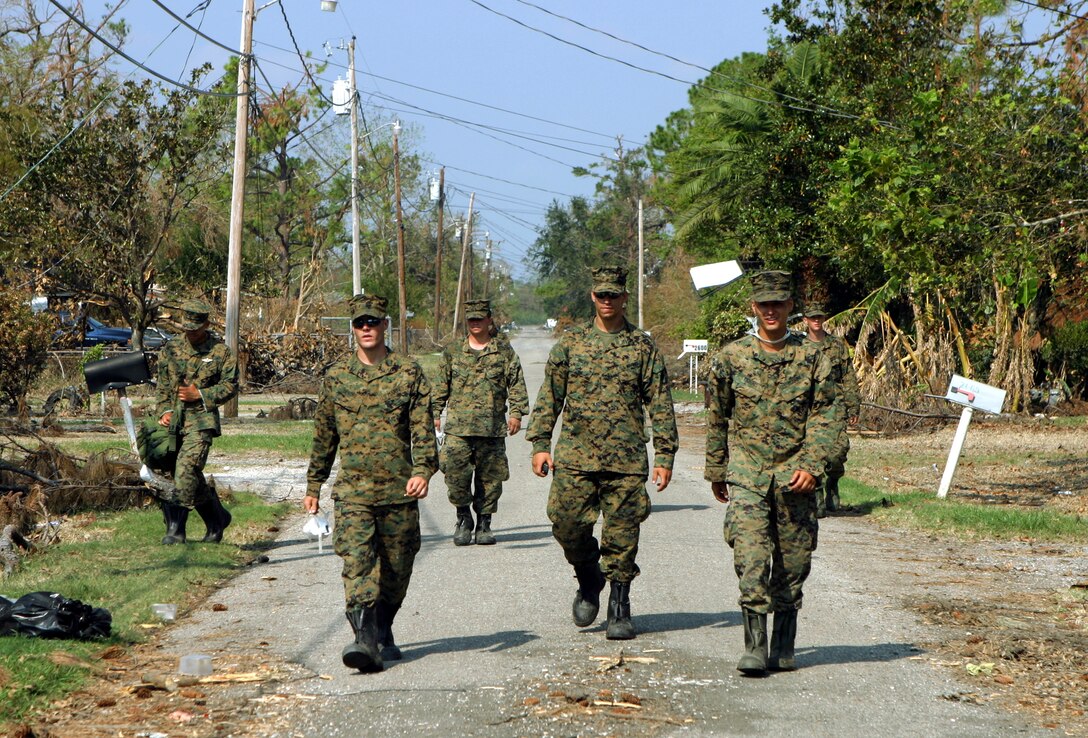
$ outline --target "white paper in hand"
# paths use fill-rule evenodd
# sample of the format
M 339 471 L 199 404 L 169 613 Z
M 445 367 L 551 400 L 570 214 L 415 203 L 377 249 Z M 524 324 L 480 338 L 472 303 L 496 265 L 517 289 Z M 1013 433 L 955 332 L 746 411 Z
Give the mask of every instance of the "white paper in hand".
M 326 515 L 322 513 L 310 515 L 304 525 L 303 532 L 309 535 L 320 537 L 327 536 L 332 532 Z

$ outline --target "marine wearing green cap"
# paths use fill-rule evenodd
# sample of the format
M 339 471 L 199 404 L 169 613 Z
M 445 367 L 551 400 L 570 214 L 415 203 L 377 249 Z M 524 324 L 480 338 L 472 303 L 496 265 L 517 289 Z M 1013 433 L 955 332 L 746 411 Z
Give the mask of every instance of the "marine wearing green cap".
M 206 481 L 203 471 L 214 438 L 220 435 L 219 408 L 238 393 L 237 360 L 232 350 L 217 336 L 207 329 L 211 307 L 206 301 L 196 298 L 183 300 L 178 306 L 180 327 L 185 331 L 185 338 L 168 342 L 160 354 L 157 373 L 156 412 L 158 425 L 169 429 L 171 452 L 176 451 L 177 457 L 173 471 L 177 498 L 162 506 L 167 529 L 163 544 L 185 543 L 186 539 L 186 522 L 190 509 L 195 509 L 207 526 L 204 542 L 220 542 L 231 517 L 220 501 L 216 489 Z
M 856 425 L 860 414 L 860 393 L 849 346 L 843 337 L 830 334 L 825 330 L 825 320 L 829 314 L 821 301 L 807 301 L 803 314 L 807 339 L 819 348 L 831 365 L 833 378 L 836 385 L 836 394 L 849 425 Z M 821 487 L 817 491 L 817 516 L 823 518 L 829 512 L 836 512 L 839 508 L 839 481 L 844 474 L 850 444 L 845 425 L 843 426 L 826 463 Z
M 528 398 L 520 360 L 504 336 L 493 335 L 490 300 L 478 299 L 464 302 L 467 336 L 460 344 L 447 347 L 442 354 L 433 393 L 432 411 L 437 429 L 441 429 L 441 417 L 444 409 L 446 439 L 441 450 L 440 467 L 444 474 L 450 503 L 456 508 L 456 518 L 453 539 L 455 545 L 491 545 L 497 542 L 490 526 L 509 473 L 505 437 L 520 432 L 522 417 L 528 414 Z
M 796 669 L 794 649 L 798 611 L 817 541 L 816 494 L 828 455 L 842 427 L 842 414 L 837 402 L 830 364 L 815 344 L 788 330 L 786 322 L 793 308 L 792 281 L 789 272 L 767 271 L 751 275 L 752 297 L 750 307 L 757 320 L 756 330 L 729 344 L 713 357 L 708 376 L 708 406 L 705 475 L 718 502 L 727 503 L 724 525 L 726 542 L 732 549 L 739 584 L 745 651 L 736 668 L 747 675 L 762 675 L 768 670 Z M 767 615 L 774 612 L 773 629 L 768 645 Z
M 670 483 L 678 439 L 665 364 L 652 339 L 625 319 L 627 270 L 617 266 L 603 266 L 592 270 L 592 300 L 596 314 L 593 321 L 567 330 L 550 352 L 543 382 L 531 417 L 527 439 L 533 443 L 533 472 L 543 478 L 554 469 L 547 508 L 554 538 L 560 543 L 579 583 L 572 607 L 573 620 L 578 627 L 589 627 L 599 614 L 600 597 L 606 578 L 610 583 L 606 635 L 611 641 L 635 638 L 629 595 L 632 582 L 640 572 L 636 562 L 641 524 L 650 515 L 651 503 L 645 488 L 648 474 L 662 492 Z M 652 473 L 647 462 L 647 413 L 651 419 L 654 451 Z M 563 423 L 553 456 L 550 441 L 561 414 Z M 603 518 L 600 541 L 593 535 L 597 518 Z

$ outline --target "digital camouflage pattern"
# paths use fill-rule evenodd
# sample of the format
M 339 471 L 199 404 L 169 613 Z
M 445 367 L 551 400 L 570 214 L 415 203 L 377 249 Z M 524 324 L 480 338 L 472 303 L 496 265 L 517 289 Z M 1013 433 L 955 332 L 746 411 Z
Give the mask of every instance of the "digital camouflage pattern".
M 559 467 L 555 472 L 548 499 L 547 512 L 552 525 L 553 536 L 562 547 L 568 563 L 575 566 L 600 560 L 602 572 L 609 581 L 630 582 L 640 573 L 636 561 L 641 523 L 650 516 L 651 503 L 645 488 L 645 477 L 641 475 L 601 472 L 585 472 Z M 594 527 L 600 512 L 603 516 L 600 545 L 593 534 Z
M 504 437 L 471 436 L 465 437 L 447 434 L 440 455 L 440 467 L 444 475 L 450 503 L 457 507 L 470 506 L 479 514 L 495 514 L 502 491 L 502 483 L 510 477 Z M 477 490 L 473 483 L 474 472 L 481 489 Z
M 795 471 L 804 470 L 819 480 L 845 419 L 837 400 L 831 365 L 816 345 L 795 334 L 789 334 L 780 352 L 764 351 L 755 335 L 747 335 L 721 349 L 712 359 L 708 375 L 709 397 L 705 478 L 710 481 L 730 484 L 730 502 L 725 521 L 725 539 L 734 551 L 734 564 L 741 586 L 740 605 L 757 613 L 801 607 L 801 588 L 811 566 L 811 552 L 817 544 L 816 498 L 814 493 L 794 493 L 786 487 Z
M 528 397 L 520 360 L 506 338 L 495 336 L 482 350 L 472 350 L 466 337 L 457 348 L 447 348 L 442 354 L 432 397 L 432 411 L 436 418 L 446 409 L 444 431 L 448 434 L 465 437 L 470 436 L 503 437 L 507 435 L 507 405 L 510 416 L 520 418 L 528 414 Z
M 550 452 L 553 429 L 562 413 L 563 425 L 553 456 L 555 467 L 585 471 L 603 471 L 648 476 L 646 445 L 649 439 L 646 428 L 646 413 L 648 409 L 653 429 L 654 467 L 672 469 L 678 438 L 665 365 L 651 338 L 626 321 L 621 331 L 610 334 L 600 330 L 591 322 L 568 330 L 552 348 L 545 370 L 545 377 L 534 407 L 526 437 L 533 445 L 533 453 Z
M 194 346 L 184 337 L 166 343 L 159 355 L 155 412 L 160 419 L 165 413 L 173 411 L 170 427 L 171 445 L 178 452 L 173 474 L 176 492 L 175 503 L 187 508 L 207 502 L 212 494 L 204 478 L 203 471 L 213 439 L 221 434 L 219 408 L 238 394 L 237 362 L 233 352 L 215 335 L 209 331 L 204 341 Z M 192 383 L 200 390 L 201 400 L 181 403 L 176 394 L 180 385 Z
M 846 418 L 859 417 L 861 408 L 859 385 L 847 342 L 841 337 L 829 334 L 822 340 L 814 343 L 823 353 L 831 365 L 832 378 L 836 385 L 836 393 L 841 402 Z M 844 466 L 850 447 L 845 425 L 836 441 L 826 467 L 827 475 L 836 479 L 841 478 L 844 473 Z
M 415 557 L 421 546 L 418 500 L 406 498 L 408 503 L 392 505 L 371 505 L 340 499 L 335 502 L 334 510 L 336 522 L 333 533 L 334 552 L 343 559 L 342 577 L 347 611 L 375 605 L 380 598 L 399 608 L 405 597 L 411 578 Z
M 329 370 L 324 379 L 314 420 L 314 437 L 307 477 L 307 496 L 319 497 L 321 486 L 328 478 L 339 449 L 341 464 L 332 494 L 334 500 L 370 505 L 407 504 L 413 500 L 405 495 L 405 485 L 410 477 L 418 476 L 429 480 L 438 467 L 429 385 L 419 364 L 390 351 L 383 361 L 373 366 L 364 365 L 354 353 L 336 362 Z

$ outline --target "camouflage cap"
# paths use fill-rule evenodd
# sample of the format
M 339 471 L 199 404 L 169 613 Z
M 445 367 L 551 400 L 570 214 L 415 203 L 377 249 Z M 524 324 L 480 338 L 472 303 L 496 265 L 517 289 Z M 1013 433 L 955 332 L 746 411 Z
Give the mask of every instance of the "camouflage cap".
M 181 313 L 179 323 L 182 329 L 186 331 L 196 331 L 201 329 L 207 323 L 212 309 L 209 303 L 201 299 L 190 299 L 184 300 L 179 307 Z
M 783 301 L 792 299 L 792 276 L 790 272 L 784 271 L 761 271 L 751 275 L 750 280 L 752 292 L 752 302 L 766 302 Z
M 351 316 L 352 320 L 361 317 L 366 317 L 385 318 L 387 315 L 388 301 L 384 298 L 376 295 L 368 294 L 357 294 L 351 298 L 349 305 L 350 305 Z
M 613 292 L 622 294 L 627 292 L 626 286 L 627 270 L 619 266 L 604 266 L 591 269 L 593 283 L 592 291 L 596 293 Z
M 819 301 L 806 301 L 803 313 L 803 317 L 827 317 L 829 314 L 825 307 L 823 302 Z
M 489 299 L 479 299 L 475 300 L 469 300 L 464 302 L 465 316 L 466 319 L 483 318 L 487 318 L 491 316 L 491 308 Z

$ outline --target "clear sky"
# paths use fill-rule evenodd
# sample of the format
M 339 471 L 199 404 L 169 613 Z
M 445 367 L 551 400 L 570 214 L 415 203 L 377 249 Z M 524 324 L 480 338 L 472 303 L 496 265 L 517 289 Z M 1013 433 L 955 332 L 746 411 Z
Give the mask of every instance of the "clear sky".
M 487 231 L 496 245 L 495 257 L 507 263 L 516 276 L 525 275 L 523 261 L 549 202 L 593 193 L 593 179 L 574 177 L 571 167 L 589 165 L 615 148 L 617 136 L 635 146 L 673 111 L 686 105 L 688 84 L 656 75 L 654 71 L 692 83 L 706 72 L 621 42 L 544 12 L 540 8 L 705 68 L 746 51 L 765 51 L 768 22 L 757 0 L 415 0 L 341 0 L 335 13 L 320 11 L 320 0 L 283 0 L 259 11 L 254 28 L 254 53 L 262 70 L 275 85 L 296 84 L 302 72 L 280 4 L 300 49 L 330 64 L 318 80 L 329 94 L 337 74 L 346 75 L 347 52 L 336 47 L 355 35 L 358 84 L 371 127 L 399 118 L 407 128 L 401 139 L 425 156 L 434 172 L 445 165 L 449 207 L 463 213 L 474 190 L 481 215 L 476 232 Z M 182 26 L 152 0 L 130 0 L 120 13 L 132 27 L 127 53 L 165 76 L 185 80 L 191 68 L 207 61 L 220 70 L 231 53 Z M 234 50 L 239 47 L 242 0 L 159 0 L 209 37 Z M 103 0 L 83 0 L 89 18 L 95 18 L 107 6 Z M 571 46 L 576 44 L 651 71 L 642 71 Z M 502 13 L 563 40 L 531 30 L 497 14 Z M 55 10 L 44 0 L 37 0 L 44 11 Z

